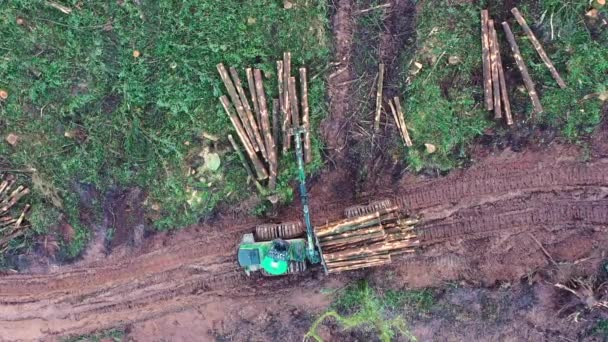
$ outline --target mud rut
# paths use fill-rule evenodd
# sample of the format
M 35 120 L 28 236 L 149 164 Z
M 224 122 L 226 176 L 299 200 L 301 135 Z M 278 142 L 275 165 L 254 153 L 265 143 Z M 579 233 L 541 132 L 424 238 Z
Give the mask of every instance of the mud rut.
M 578 267 L 594 272 L 602 256 L 600 249 L 608 244 L 608 159 L 600 158 L 587 163 L 578 161 L 579 152 L 573 148 L 557 145 L 544 151 L 515 154 L 508 152 L 488 158 L 471 168 L 437 179 L 405 178 L 396 182 L 387 174 L 388 181 L 366 199 L 391 198 L 407 211 L 421 214 L 423 219 L 418 228 L 422 246 L 417 253 L 400 257 L 388 267 L 335 276 L 346 278 L 392 274 L 399 284 L 411 286 L 433 286 L 447 281 L 462 280 L 483 284 L 515 280 L 551 263 L 542 250 L 548 251 L 556 262 L 579 262 Z M 258 300 L 262 295 L 285 296 L 304 285 L 321 289 L 328 280 L 318 267 L 304 274 L 278 278 L 246 277 L 236 265 L 235 250 L 243 232 L 250 232 L 253 226 L 261 221 L 249 218 L 226 217 L 174 237 L 158 237 L 147 240 L 138 252 L 115 253 L 104 260 L 84 265 L 65 266 L 43 274 L 21 274 L 0 277 L 0 340 L 30 340 L 83 333 L 148 320 L 209 303 L 220 303 L 226 298 L 239 301 Z M 311 190 L 313 225 L 342 217 L 343 208 L 354 203 L 353 195 L 336 202 L 334 194 L 328 195 L 322 178 Z M 351 1 L 339 0 L 337 17 L 348 17 Z M 301 218 L 298 209 L 292 208 L 277 218 L 285 221 Z M 333 92 L 339 100 L 348 93 Z M 336 140 L 334 147 L 339 151 L 341 143 Z M 353 29 L 347 24 L 342 24 L 347 31 Z M 337 122 L 325 124 L 331 128 Z
M 598 262 L 600 246 L 608 244 L 608 186 L 607 159 L 584 164 L 574 161 L 550 162 L 519 162 L 515 160 L 500 163 L 494 160 L 475 168 L 442 179 L 402 184 L 394 191 L 379 196 L 389 195 L 407 210 L 423 213 L 424 219 L 419 228 L 422 247 L 418 253 L 400 258 L 390 267 L 404 285 L 426 286 L 459 279 L 483 283 L 517 279 L 549 262 L 532 236 L 544 246 L 557 262 L 570 262 L 586 258 L 591 267 Z M 127 258 L 110 258 L 103 263 L 63 269 L 47 274 L 34 275 L 28 274 L 0 277 L 0 336 L 16 339 L 34 339 L 49 335 L 79 333 L 157 317 L 193 306 L 221 300 L 225 296 L 240 298 L 270 294 L 279 295 L 299 286 L 302 282 L 317 281 L 320 287 L 325 280 L 311 280 L 317 270 L 301 275 L 276 279 L 247 278 L 240 271 L 236 263 L 234 250 L 242 232 L 251 230 L 253 221 L 189 241 L 171 242 L 160 248 L 149 247 L 138 255 Z M 334 205 L 324 212 L 317 202 L 313 209 L 321 220 L 341 217 L 341 207 Z M 382 269 L 371 272 L 386 272 Z

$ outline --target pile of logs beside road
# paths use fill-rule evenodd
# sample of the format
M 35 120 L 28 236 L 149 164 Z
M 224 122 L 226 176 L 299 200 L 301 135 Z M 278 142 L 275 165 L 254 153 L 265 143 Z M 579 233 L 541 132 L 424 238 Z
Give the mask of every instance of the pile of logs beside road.
M 380 209 L 370 214 L 345 219 L 315 228 L 315 234 L 327 273 L 332 273 L 382 265 L 390 263 L 392 255 L 412 252 L 419 243 L 413 227 L 419 221 L 413 218 L 409 218 L 400 213 L 397 206 Z
M 258 69 L 246 68 L 245 73 L 247 80 L 246 87 L 241 81 L 238 71 L 231 67 L 228 71 L 222 63 L 218 64 L 217 69 L 224 84 L 229 96 L 222 95 L 219 99 L 235 130 L 246 153 L 247 158 L 242 152 L 233 137 L 229 134 L 228 138 L 250 176 L 259 185 L 259 181 L 268 180 L 267 184 L 268 190 L 273 191 L 276 187 L 278 169 L 279 147 L 282 141 L 282 152 L 286 154 L 291 146 L 293 128 L 304 127 L 304 158 L 306 163 L 312 162 L 310 131 L 310 112 L 308 100 L 307 69 L 299 68 L 299 82 L 300 98 L 298 99 L 298 83 L 296 77 L 292 76 L 291 67 L 291 52 L 285 52 L 282 60 L 277 62 L 277 83 L 278 96 L 269 103 L 266 96 L 262 71 Z
M 512 125 L 513 121 L 500 50 L 500 46 L 494 22 L 489 15 L 488 10 L 481 10 L 481 17 L 482 57 L 483 62 L 484 92 L 486 109 L 495 113 L 494 117 L 499 120 L 504 117 L 507 125 Z M 533 106 L 532 119 L 543 111 L 535 85 L 529 73 L 514 35 L 507 21 L 501 23 L 514 58 Z M 540 43 L 517 8 L 511 10 L 514 17 L 519 24 L 553 77 L 561 88 L 566 88 L 566 85 Z

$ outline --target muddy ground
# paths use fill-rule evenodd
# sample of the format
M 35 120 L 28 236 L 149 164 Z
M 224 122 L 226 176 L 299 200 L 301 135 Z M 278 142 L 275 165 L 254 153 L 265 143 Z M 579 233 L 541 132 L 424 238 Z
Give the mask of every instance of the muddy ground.
M 570 283 L 571 279 L 597 277 L 593 285 L 597 287 L 608 278 L 604 270 L 608 241 L 608 123 L 604 122 L 589 140 L 590 149 L 567 145 L 555 139 L 536 139 L 547 133 L 533 129 L 514 144 L 497 144 L 494 137 L 484 137 L 471 151 L 473 165 L 445 176 L 415 176 L 398 171 L 401 167 L 380 154 L 364 160 L 351 152 L 352 145 L 361 144 L 348 114 L 354 105 L 349 99 L 353 76 L 353 12 L 358 10 L 352 0 L 336 0 L 331 22 L 336 39 L 335 66 L 329 84 L 331 114 L 322 125 L 329 167 L 311 181 L 311 209 L 314 225 L 340 218 L 345 206 L 373 199 L 390 198 L 407 211 L 423 216 L 417 230 L 422 245 L 417 253 L 398 258 L 388 267 L 325 277 L 318 267 L 304 274 L 278 278 L 245 277 L 236 263 L 235 252 L 241 235 L 265 220 L 245 216 L 240 210 L 223 210 L 203 224 L 173 233 L 157 234 L 143 239 L 141 207 L 137 204 L 145 196 L 136 190 L 119 189 L 108 196 L 115 205 L 105 207 L 105 218 L 115 230 L 115 238 L 109 246 L 102 237 L 96 245 L 102 251 L 71 265 L 36 267 L 21 273 L 0 277 L 0 340 L 55 340 L 66 336 L 119 327 L 125 329 L 127 339 L 135 341 L 266 341 L 271 340 L 300 341 L 316 316 L 332 301 L 331 291 L 364 277 L 379 288 L 432 288 L 436 301 L 430 312 L 407 317 L 412 333 L 422 341 L 552 341 L 603 340 L 594 328 L 598 318 L 608 318 L 606 311 L 588 309 L 572 294 L 553 285 Z M 387 33 L 381 37 L 381 58 L 388 64 L 387 85 L 397 71 L 389 67 L 409 41 L 402 33 L 411 31 L 414 7 L 398 0 L 387 17 Z M 361 331 L 343 332 L 331 322 L 321 330 L 327 341 L 368 341 L 374 337 Z M 279 211 L 275 221 L 302 219 L 298 202 Z M 356 172 L 362 164 L 379 176 L 361 182 Z M 607 295 L 598 288 L 597 296 Z

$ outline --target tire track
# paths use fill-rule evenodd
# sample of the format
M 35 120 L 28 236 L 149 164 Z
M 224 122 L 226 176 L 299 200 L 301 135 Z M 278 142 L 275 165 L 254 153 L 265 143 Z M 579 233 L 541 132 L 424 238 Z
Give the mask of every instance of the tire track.
M 555 244 L 573 237 L 572 232 L 601 230 L 593 233 L 579 234 L 581 239 L 593 239 L 594 245 L 608 242 L 604 230 L 608 223 L 607 177 L 603 162 L 586 165 L 566 162 L 541 167 L 531 164 L 509 173 L 503 166 L 492 168 L 488 167 L 418 184 L 404 184 L 391 192 L 391 197 L 410 211 L 453 206 L 459 209 L 442 211 L 417 227 L 422 247 L 418 253 L 397 258 L 390 268 L 408 284 L 427 284 L 437 281 L 468 279 L 477 281 L 515 277 L 547 262 L 537 246 L 525 233 L 534 232 L 548 244 Z M 205 236 L 194 239 L 175 239 L 162 246 L 145 246 L 140 253 L 128 258 L 108 258 L 104 263 L 73 266 L 48 274 L 18 274 L 0 278 L 0 334 L 3 338 L 31 340 L 74 333 L 81 333 L 154 318 L 206 303 L 221 301 L 224 296 L 245 298 L 265 295 L 287 293 L 309 281 L 319 285 L 319 280 L 311 280 L 312 273 L 270 279 L 244 276 L 236 263 L 235 250 L 243 232 L 253 230 L 256 220 L 229 227 L 218 219 L 213 227 L 205 226 L 200 229 Z M 324 205 L 324 211 L 318 203 L 315 223 L 342 217 L 342 209 L 350 203 Z M 514 266 L 496 272 L 496 266 L 506 263 Z M 494 177 L 483 177 L 484 172 L 490 172 Z M 384 272 L 384 269 L 375 269 L 370 272 Z

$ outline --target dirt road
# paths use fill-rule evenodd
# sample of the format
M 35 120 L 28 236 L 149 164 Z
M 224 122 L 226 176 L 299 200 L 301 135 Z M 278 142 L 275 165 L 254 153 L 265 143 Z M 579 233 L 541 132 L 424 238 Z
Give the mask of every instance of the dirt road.
M 391 267 L 373 272 L 392 272 L 403 285 L 418 286 L 436 285 L 446 281 L 462 279 L 486 284 L 517 279 L 551 262 L 541 249 L 548 251 L 555 262 L 570 262 L 584 259 L 580 266 L 596 267 L 600 257 L 600 246 L 608 244 L 608 186 L 607 159 L 599 159 L 591 163 L 578 162 L 575 155 L 558 146 L 548 153 L 506 154 L 491 158 L 473 168 L 436 180 L 405 179 L 394 186 L 392 191 L 384 191 L 372 197 L 391 197 L 406 209 L 424 216 L 419 228 L 422 247 L 418 253 L 396 260 Z M 220 220 L 211 227 L 202 227 L 184 232 L 175 237 L 158 236 L 132 255 L 117 254 L 91 264 L 63 267 L 45 274 L 18 274 L 0 278 L 0 336 L 6 340 L 32 340 L 48 337 L 87 332 L 151 319 L 199 305 L 221 302 L 225 297 L 258 300 L 266 294 L 277 296 L 305 283 L 316 289 L 322 288 L 329 279 L 319 275 L 317 270 L 304 275 L 274 279 L 246 278 L 238 268 L 234 252 L 242 232 L 250 231 L 256 220 L 244 221 L 228 227 Z M 323 220 L 339 218 L 346 203 L 330 205 L 313 202 L 312 211 L 318 225 Z

